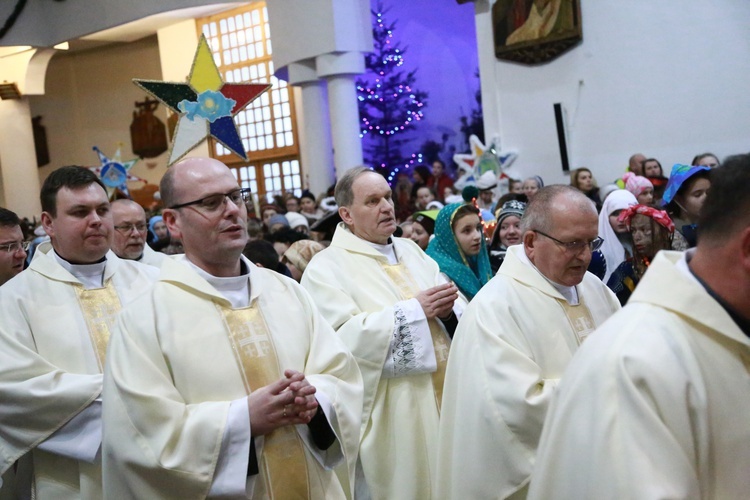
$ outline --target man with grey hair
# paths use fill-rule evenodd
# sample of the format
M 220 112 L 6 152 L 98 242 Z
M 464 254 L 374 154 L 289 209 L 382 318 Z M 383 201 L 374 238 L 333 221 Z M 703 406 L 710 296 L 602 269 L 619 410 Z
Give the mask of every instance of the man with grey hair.
M 153 250 L 146 244 L 147 225 L 145 212 L 142 206 L 130 199 L 120 199 L 112 202 L 111 207 L 114 225 L 114 230 L 112 244 L 112 251 L 121 259 L 134 260 L 146 264 L 159 267 L 167 255 Z
M 563 372 L 576 350 L 590 333 L 621 307 L 615 295 L 596 277 L 586 271 L 593 251 L 600 246 L 597 212 L 593 204 L 584 194 L 569 186 L 554 185 L 540 189 L 528 206 L 522 219 L 523 244 L 510 247 L 497 275 L 476 295 L 466 310 L 457 329 L 446 372 L 443 409 L 441 415 L 436 494 L 440 498 L 525 498 L 545 415 L 552 396 Z
M 747 498 L 750 487 L 750 446 L 750 422 L 745 418 L 750 412 L 748 361 L 750 357 L 750 196 L 750 154 L 728 157 L 711 175 L 711 185 L 700 213 L 697 247 L 685 252 L 662 251 L 657 254 L 625 307 L 597 330 L 568 367 L 546 421 L 530 491 L 530 498 L 601 499 L 690 498 L 723 499 Z
M 445 365 L 450 343 L 448 332 L 455 328 L 456 316 L 453 310 L 458 288 L 442 279 L 437 264 L 409 239 L 391 237 L 397 227 L 390 187 L 382 176 L 363 166 L 347 171 L 337 183 L 335 193 L 339 213 L 343 221 L 337 228 L 330 247 L 317 254 L 308 265 L 302 279 L 302 285 L 309 291 L 325 319 L 330 323 L 354 354 L 363 376 L 365 391 L 357 484 L 357 494 L 370 494 L 374 498 L 431 498 L 436 465 L 437 437 Z

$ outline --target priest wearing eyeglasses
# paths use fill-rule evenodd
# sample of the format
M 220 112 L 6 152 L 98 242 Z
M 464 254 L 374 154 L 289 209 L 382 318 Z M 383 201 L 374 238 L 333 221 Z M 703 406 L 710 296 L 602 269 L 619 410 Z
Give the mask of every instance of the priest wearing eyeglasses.
M 564 370 L 575 352 L 588 335 L 621 307 L 615 295 L 595 276 L 586 271 L 593 251 L 601 245 L 596 208 L 586 196 L 570 186 L 556 185 L 542 188 L 528 206 L 521 222 L 524 244 L 510 247 L 497 275 L 476 295 L 466 310 L 455 333 L 447 367 L 440 424 L 436 498 L 525 498 L 539 440 L 548 406 Z
M 255 266 L 241 254 L 248 240 L 246 200 L 250 190 L 241 189 L 231 171 L 219 161 L 207 158 L 188 158 L 170 167 L 161 182 L 164 220 L 171 234 L 182 241 L 186 253 L 163 261 L 155 288 L 121 313 L 108 355 L 105 383 L 103 465 L 106 498 L 345 498 L 349 492 L 347 471 L 353 481 L 362 405 L 362 380 L 355 360 L 318 312 L 307 292 L 293 280 Z M 342 481 L 332 471 L 340 464 Z
M 23 270 L 28 248 L 28 243 L 24 242 L 23 235 L 20 225 L 20 221 L 17 215 L 13 212 L 7 209 L 0 207 L 0 286 L 18 274 Z
M 146 264 L 159 267 L 167 255 L 153 250 L 146 244 L 146 238 L 148 226 L 146 222 L 146 216 L 143 207 L 134 201 L 127 199 L 120 199 L 112 202 L 111 207 L 114 225 L 114 230 L 112 244 L 112 250 L 120 259 L 134 260 Z

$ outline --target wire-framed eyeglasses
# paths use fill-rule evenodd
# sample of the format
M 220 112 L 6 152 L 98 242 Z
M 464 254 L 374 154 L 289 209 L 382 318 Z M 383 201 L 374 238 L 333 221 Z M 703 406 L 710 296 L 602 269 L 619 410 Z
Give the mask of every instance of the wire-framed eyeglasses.
M 139 233 L 144 231 L 147 229 L 147 225 L 144 221 L 139 223 L 123 224 L 114 226 L 114 229 L 123 234 L 128 234 L 134 229 Z
M 231 191 L 227 193 L 219 193 L 210 195 L 200 199 L 180 204 L 173 205 L 168 207 L 170 209 L 177 209 L 192 206 L 196 206 L 208 212 L 212 212 L 224 207 L 227 199 L 238 206 L 251 200 L 251 188 L 243 188 Z
M 592 253 L 602 247 L 604 239 L 599 237 L 589 241 L 582 241 L 564 242 L 553 237 L 539 230 L 532 230 L 532 231 L 545 237 L 551 240 L 568 252 L 573 253 L 578 253 L 584 248 L 588 248 Z
M 13 243 L 8 243 L 0 245 L 0 251 L 4 251 L 11 254 L 18 252 L 20 250 L 27 252 L 30 246 L 30 242 L 11 242 Z

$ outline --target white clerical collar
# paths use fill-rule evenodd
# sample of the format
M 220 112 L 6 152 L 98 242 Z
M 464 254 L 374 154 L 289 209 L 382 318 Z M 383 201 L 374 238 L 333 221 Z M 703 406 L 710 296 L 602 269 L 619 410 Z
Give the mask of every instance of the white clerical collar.
M 106 266 L 106 258 L 101 262 L 90 264 L 73 264 L 62 258 L 53 248 L 53 255 L 57 262 L 65 269 L 83 284 L 85 289 L 94 289 L 103 287 L 103 279 Z
M 562 295 L 570 305 L 578 305 L 579 301 L 577 290 L 575 286 L 568 286 L 556 283 L 545 276 L 528 258 L 525 251 L 525 247 L 522 246 L 522 251 L 518 252 L 517 254 L 522 262 L 534 269 Z
M 204 279 L 232 304 L 232 307 L 236 309 L 247 307 L 250 302 L 250 291 L 249 268 L 241 259 L 241 275 L 234 277 L 217 277 L 210 274 L 190 261 L 184 254 L 181 258 L 188 264 Z
M 695 248 L 691 248 L 684 252 L 681 259 L 676 262 L 676 267 L 682 274 L 686 276 L 695 283 L 704 286 L 696 277 L 691 271 L 688 264 L 693 257 L 695 253 Z
M 389 243 L 383 245 L 371 242 L 363 239 L 366 243 L 383 255 L 388 259 L 389 264 L 393 265 L 398 264 L 398 260 L 395 252 L 392 238 L 389 238 Z

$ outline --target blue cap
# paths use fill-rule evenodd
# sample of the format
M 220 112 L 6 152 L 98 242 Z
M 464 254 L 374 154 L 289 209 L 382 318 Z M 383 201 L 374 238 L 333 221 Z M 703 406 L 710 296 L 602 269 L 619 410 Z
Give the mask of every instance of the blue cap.
M 662 199 L 662 206 L 668 205 L 674 198 L 684 183 L 694 175 L 702 171 L 710 172 L 711 168 L 707 166 L 692 166 L 680 164 L 675 164 L 672 169 L 669 180 L 665 189 Z

